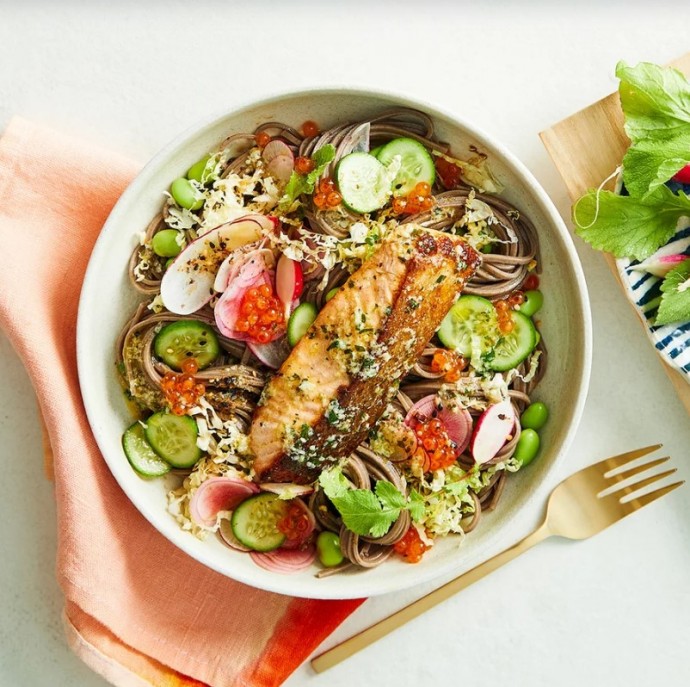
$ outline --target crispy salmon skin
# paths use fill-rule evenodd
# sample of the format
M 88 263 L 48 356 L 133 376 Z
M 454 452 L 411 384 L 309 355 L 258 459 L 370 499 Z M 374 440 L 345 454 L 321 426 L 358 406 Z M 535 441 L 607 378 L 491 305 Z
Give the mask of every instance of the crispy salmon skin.
M 254 471 L 258 481 L 309 483 L 315 480 L 322 470 L 350 454 L 365 438 L 396 392 L 399 382 L 415 363 L 457 297 L 480 264 L 479 254 L 459 237 L 406 224 L 390 234 L 375 253 L 356 271 L 323 308 L 312 325 L 265 388 L 251 425 L 250 444 L 254 457 Z

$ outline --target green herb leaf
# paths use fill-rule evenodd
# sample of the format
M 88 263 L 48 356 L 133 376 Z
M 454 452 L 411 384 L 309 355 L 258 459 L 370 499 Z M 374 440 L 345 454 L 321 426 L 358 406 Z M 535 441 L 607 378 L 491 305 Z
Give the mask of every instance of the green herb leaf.
M 405 497 L 392 483 L 382 480 L 376 482 L 375 491 L 377 497 L 384 507 L 400 510 L 406 508 L 406 502 Z
M 666 186 L 660 186 L 643 199 L 630 196 L 620 196 L 608 191 L 590 191 L 573 206 L 573 219 L 578 235 L 595 248 L 609 252 L 619 258 L 626 257 L 641 260 L 648 257 L 673 236 L 679 218 L 690 215 L 690 198 L 682 192 L 675 194 Z
M 399 516 L 400 509 L 383 506 L 375 494 L 369 490 L 353 489 L 342 496 L 331 499 L 333 503 L 339 512 L 346 527 L 355 533 L 364 536 L 380 537 L 384 535 Z
M 413 489 L 410 493 L 408 507 L 411 516 L 413 521 L 419 522 L 423 519 L 425 512 L 425 506 L 423 497 L 419 492 Z
M 339 468 L 332 468 L 322 472 L 319 477 L 319 483 L 328 498 L 333 499 L 342 496 L 352 488 L 352 486 L 348 479 L 344 476 Z
M 656 324 L 668 324 L 681 321 L 690 321 L 690 258 L 681 263 L 667 274 L 661 286 L 662 298 L 656 319 Z
M 312 158 L 315 164 L 314 168 L 308 175 L 300 175 L 293 171 L 284 191 L 284 193 L 279 203 L 279 210 L 283 211 L 289 209 L 293 203 L 300 195 L 313 193 L 315 185 L 328 164 L 334 159 L 336 151 L 332 144 L 326 144 L 313 153 Z
M 619 92 L 625 119 L 625 130 L 632 143 L 623 160 L 623 177 L 628 192 L 634 197 L 643 198 L 659 187 L 690 162 L 690 85 L 681 72 L 669 67 L 665 68 L 649 63 L 641 63 L 633 68 L 621 61 L 616 67 L 616 76 L 620 79 Z

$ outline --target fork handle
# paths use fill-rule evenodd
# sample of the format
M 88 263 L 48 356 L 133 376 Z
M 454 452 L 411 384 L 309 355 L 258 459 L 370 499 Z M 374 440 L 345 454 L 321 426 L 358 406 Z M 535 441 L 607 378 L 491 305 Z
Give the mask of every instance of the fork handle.
M 320 673 L 334 666 L 408 622 L 499 568 L 552 534 L 544 523 L 537 530 L 508 549 L 500 553 L 384 619 L 323 653 L 312 660 L 311 665 L 316 672 Z

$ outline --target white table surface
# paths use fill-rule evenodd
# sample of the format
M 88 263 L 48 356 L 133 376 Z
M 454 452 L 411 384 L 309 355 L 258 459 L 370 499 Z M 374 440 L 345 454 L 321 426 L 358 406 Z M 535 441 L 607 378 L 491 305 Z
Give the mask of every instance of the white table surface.
M 0 2 L 0 128 L 16 113 L 106 144 L 143 161 L 179 132 L 207 115 L 268 92 L 318 85 L 356 85 L 409 93 L 461 114 L 507 144 L 537 176 L 564 216 L 570 214 L 565 190 L 538 137 L 538 132 L 616 88 L 613 72 L 617 59 L 667 61 L 690 49 L 690 16 L 680 3 L 609 2 L 601 10 L 594 1 L 521 3 L 383 2 L 188 2 Z M 676 687 L 690 684 L 688 621 L 690 617 L 690 488 L 685 488 L 584 544 L 551 540 L 322 677 L 303 666 L 288 680 L 289 687 L 438 685 L 499 686 L 662 685 Z M 39 425 L 32 388 L 7 340 L 0 336 L 0 442 L 3 457 L 0 544 L 0 679 L 2 687 L 95 686 L 106 684 L 72 656 L 63 639 L 59 616 L 63 600 L 53 576 L 56 540 L 52 487 L 43 479 Z M 684 477 L 690 475 L 690 424 L 655 355 L 602 258 L 578 241 L 592 300 L 594 324 L 594 359 L 591 389 L 580 429 L 560 468 L 560 478 L 594 459 L 663 440 Z M 326 642 L 329 646 L 422 593 L 370 600 Z

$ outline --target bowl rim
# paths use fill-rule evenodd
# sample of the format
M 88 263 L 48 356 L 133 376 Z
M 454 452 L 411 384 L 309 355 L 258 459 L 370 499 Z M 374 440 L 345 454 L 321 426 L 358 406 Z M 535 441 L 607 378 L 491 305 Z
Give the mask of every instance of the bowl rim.
M 129 500 L 154 528 L 175 546 L 203 565 L 231 579 L 272 592 L 321 599 L 350 599 L 399 591 L 437 579 L 462 568 L 462 557 L 451 557 L 445 563 L 419 570 L 412 583 L 394 585 L 395 575 L 368 585 L 363 575 L 361 589 L 343 595 L 317 585 L 307 595 L 290 589 L 289 577 L 276 574 L 268 583 L 259 585 L 249 576 L 241 573 L 230 575 L 204 550 L 194 550 L 177 541 L 157 525 L 158 510 L 139 502 L 129 487 L 127 478 L 109 460 L 108 453 L 112 451 L 112 442 L 98 422 L 100 400 L 89 380 L 87 361 L 88 322 L 85 314 L 99 276 L 97 269 L 105 255 L 105 238 L 111 227 L 120 224 L 120 216 L 124 215 L 130 199 L 138 195 L 148 176 L 177 151 L 181 150 L 203 131 L 214 126 L 218 121 L 253 108 L 269 106 L 289 98 L 308 97 L 348 96 L 385 99 L 400 106 L 421 110 L 433 118 L 441 118 L 464 130 L 480 144 L 492 148 L 528 189 L 532 199 L 556 231 L 562 248 L 568 256 L 577 287 L 575 295 L 578 323 L 581 327 L 582 345 L 575 366 L 582 371 L 575 382 L 576 400 L 572 409 L 572 419 L 559 448 L 551 463 L 534 483 L 530 500 L 542 492 L 560 462 L 559 458 L 568 451 L 581 420 L 590 380 L 592 353 L 592 320 L 587 287 L 582 267 L 571 236 L 562 218 L 548 195 L 527 167 L 501 143 L 485 131 L 450 111 L 409 95 L 378 89 L 327 86 L 276 92 L 257 98 L 243 99 L 229 108 L 217 111 L 193 124 L 160 149 L 139 171 L 114 205 L 97 238 L 87 266 L 79 300 L 77 327 L 77 366 L 82 397 L 89 424 L 99 449 L 110 471 Z M 505 537 L 493 536 L 487 543 L 505 542 Z

